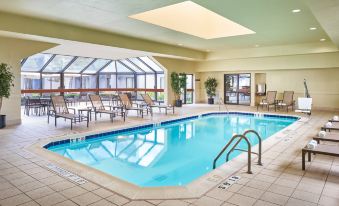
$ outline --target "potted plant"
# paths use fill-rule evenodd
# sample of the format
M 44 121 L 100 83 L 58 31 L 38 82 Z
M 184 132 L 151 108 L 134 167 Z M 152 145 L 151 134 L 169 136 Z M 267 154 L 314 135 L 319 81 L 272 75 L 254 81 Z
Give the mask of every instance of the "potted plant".
M 213 98 L 216 94 L 216 89 L 218 84 L 216 79 L 214 78 L 209 77 L 204 83 L 206 90 L 207 96 L 209 97 L 208 100 L 208 104 L 214 104 L 214 100 Z
M 181 73 L 179 74 L 175 72 L 172 72 L 171 75 L 171 86 L 175 96 L 175 106 L 177 107 L 181 107 L 182 105 L 182 101 L 180 98 L 180 97 L 184 90 L 186 86 L 186 75 L 185 73 Z
M 10 71 L 11 69 L 11 67 L 4 63 L 1 63 L 0 66 L 0 112 L 1 112 L 2 104 L 4 96 L 5 98 L 9 98 L 10 94 L 10 88 L 15 85 L 13 84 L 14 78 L 14 76 L 12 72 Z M 6 125 L 6 115 L 1 115 L 1 113 L 0 114 L 0 129 L 5 127 Z

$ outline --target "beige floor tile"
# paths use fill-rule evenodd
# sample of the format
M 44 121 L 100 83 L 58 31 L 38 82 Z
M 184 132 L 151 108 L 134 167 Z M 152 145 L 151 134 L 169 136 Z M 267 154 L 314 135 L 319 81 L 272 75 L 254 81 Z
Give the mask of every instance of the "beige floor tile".
M 108 190 L 103 188 L 98 188 L 100 189 L 93 190 L 92 192 L 103 198 L 106 198 L 110 196 L 114 195 L 114 193 Z
M 94 203 L 102 199 L 102 198 L 95 194 L 91 192 L 86 192 L 88 193 L 85 193 L 81 195 L 75 197 L 71 199 L 71 200 L 79 205 L 88 205 L 92 203 Z
M 34 181 L 26 184 L 20 185 L 19 184 L 18 189 L 19 189 L 24 192 L 26 192 L 37 189 L 41 187 L 46 186 L 44 184 L 38 181 Z
M 326 183 L 326 184 L 322 193 L 322 195 L 323 195 L 335 198 L 339 197 L 339 184 L 333 183 Z
M 228 202 L 224 202 L 221 206 L 236 206 L 233 204 Z
M 10 189 L 8 188 L 12 188 L 15 186 L 13 185 L 6 181 L 7 182 L 2 182 L 0 185 L 0 192 L 3 190 Z
M 92 191 L 97 189 L 100 188 L 99 186 L 93 183 L 89 182 L 86 183 L 81 185 L 79 185 L 79 186 L 89 191 Z
M 273 183 L 281 186 L 282 186 L 294 188 L 296 188 L 299 182 L 283 178 L 279 178 Z
M 272 203 L 260 200 L 256 201 L 258 202 L 255 202 L 254 206 L 277 206 L 277 205 Z
M 299 190 L 295 190 L 292 196 L 294 198 L 304 200 L 309 202 L 318 203 L 320 196 L 320 195 L 313 193 L 303 191 Z
M 116 206 L 116 205 L 104 199 L 100 200 L 97 202 L 90 204 L 90 206 Z
M 320 198 L 319 202 L 318 204 L 322 206 L 338 206 L 339 204 L 339 198 L 335 198 L 322 195 Z
M 280 205 L 285 205 L 287 202 L 289 198 L 290 197 L 288 197 L 281 195 L 269 192 L 265 192 L 260 198 L 261 200 L 269 202 Z
M 245 186 L 239 190 L 238 193 L 239 194 L 254 198 L 258 199 L 264 192 L 263 190 L 258 189 L 250 187 Z
M 145 201 L 133 201 L 131 202 L 130 202 L 123 206 L 151 206 L 153 205 Z
M 277 178 L 272 176 L 261 174 L 259 174 L 255 176 L 254 179 L 260 181 L 268 182 L 269 183 L 273 183 Z
M 189 205 L 189 203 L 179 200 L 166 200 L 162 202 L 158 205 L 161 206 L 185 206 Z
M 52 193 L 52 194 L 45 196 L 39 199 L 34 200 L 41 205 L 47 206 L 56 204 L 62 202 L 66 200 L 66 198 L 61 195 L 57 193 Z
M 29 176 L 24 176 L 26 177 L 15 179 L 10 181 L 11 183 L 12 184 L 16 186 L 17 186 L 29 183 L 37 180 Z
M 54 193 L 54 191 L 48 187 L 46 186 L 33 190 L 26 192 L 27 195 L 33 199 L 38 199 L 40 198 L 48 195 Z
M 22 193 L 21 191 L 16 188 L 12 188 L 14 187 L 3 190 L 0 191 L 0 200 L 8 198 L 19 194 Z
M 289 196 L 291 196 L 294 190 L 294 188 L 287 187 L 279 185 L 273 184 L 268 188 L 268 190 L 267 191 L 282 195 Z
M 305 201 L 298 199 L 290 198 L 287 203 L 286 206 L 317 206 L 317 204 Z
M 49 185 L 57 183 L 63 181 L 65 181 L 65 179 L 59 176 L 55 175 L 54 176 L 46 177 L 48 178 L 40 179 L 39 181 L 47 185 Z
M 304 191 L 309 192 L 311 192 L 317 194 L 321 194 L 323 190 L 324 187 L 322 186 L 311 184 L 306 183 L 302 182 L 297 186 L 297 188 L 295 189 Z
M 158 205 L 162 202 L 164 201 L 162 200 L 148 200 L 146 201 L 152 203 L 150 204 Z M 185 202 L 188 202 L 186 201 L 182 200 Z
M 62 181 L 60 182 L 59 182 L 49 185 L 49 187 L 56 191 L 60 191 L 65 190 L 72 187 L 76 186 L 75 184 L 68 181 Z
M 23 204 L 20 204 L 20 206 L 39 206 L 39 204 L 34 201 L 29 201 L 31 202 L 27 202 Z
M 107 197 L 106 199 L 111 202 L 119 206 L 126 204 L 126 203 L 130 201 L 126 198 L 120 195 L 115 194 L 115 195 Z
M 262 190 L 265 190 L 269 188 L 271 184 L 271 183 L 254 180 L 252 180 L 250 181 L 245 185 L 247 186 Z
M 234 194 L 231 198 L 226 201 L 229 203 L 231 203 L 235 205 L 242 206 L 249 206 L 254 205 L 254 204 L 256 200 L 256 199 L 249 197 L 237 194 Z
M 227 189 L 228 191 L 233 192 L 237 192 L 244 186 L 240 184 L 233 184 L 232 186 Z
M 226 189 L 214 188 L 214 189 L 207 193 L 206 195 L 215 199 L 222 200 L 220 201 L 225 201 L 231 197 L 234 193 L 229 191 Z
M 83 194 L 88 192 L 88 191 L 78 186 L 74 186 L 76 187 L 72 187 L 67 189 L 60 192 L 61 194 L 68 198 L 72 198 Z
M 54 205 L 55 206 L 78 206 L 78 205 L 70 200 L 66 200 L 66 201 L 61 202 Z
M 1 200 L 0 203 L 1 206 L 14 206 L 18 205 L 31 201 L 31 197 L 30 199 L 27 195 L 23 194 L 19 194 L 19 195 L 14 196 Z
M 200 198 L 193 203 L 194 205 L 199 206 L 220 206 L 223 202 L 219 200 L 218 200 L 210 197 L 204 196 Z

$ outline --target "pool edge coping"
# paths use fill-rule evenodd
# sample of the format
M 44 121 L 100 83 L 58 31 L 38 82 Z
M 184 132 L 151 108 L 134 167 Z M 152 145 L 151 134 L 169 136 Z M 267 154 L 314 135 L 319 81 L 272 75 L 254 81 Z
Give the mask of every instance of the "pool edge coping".
M 141 187 L 123 180 L 86 165 L 77 162 L 64 157 L 45 148 L 44 146 L 52 141 L 56 141 L 65 140 L 65 138 L 78 138 L 82 136 L 92 135 L 100 132 L 105 133 L 113 130 L 111 129 L 103 130 L 96 130 L 88 132 L 82 132 L 74 134 L 67 134 L 45 138 L 34 143 L 26 147 L 27 150 L 46 159 L 50 162 L 55 164 L 88 180 L 103 187 L 132 200 L 159 199 L 187 199 L 198 198 L 218 185 L 225 179 L 239 171 L 245 166 L 247 165 L 247 153 L 242 153 L 235 158 L 228 162 L 194 180 L 190 183 L 184 186 L 173 186 L 151 187 Z M 303 123 L 307 118 L 295 115 L 290 115 L 266 113 L 260 113 L 263 114 L 275 116 L 285 116 L 297 118 L 296 121 L 263 141 L 263 155 L 271 146 L 283 140 L 283 136 L 288 136 L 283 131 L 290 130 L 294 131 L 296 123 Z M 160 121 L 161 122 L 179 121 L 191 117 L 218 114 L 226 114 L 229 112 L 221 111 L 207 111 L 203 112 L 200 112 L 194 115 L 185 115 Z M 152 122 L 138 124 L 130 126 L 122 126 L 114 129 L 119 130 L 134 128 L 152 124 L 159 124 L 159 121 L 150 121 Z M 235 113 L 256 114 L 256 112 L 250 112 L 232 111 L 229 113 Z M 252 156 L 252 166 L 257 158 L 256 156 Z M 251 150 L 257 150 L 258 145 L 254 145 Z

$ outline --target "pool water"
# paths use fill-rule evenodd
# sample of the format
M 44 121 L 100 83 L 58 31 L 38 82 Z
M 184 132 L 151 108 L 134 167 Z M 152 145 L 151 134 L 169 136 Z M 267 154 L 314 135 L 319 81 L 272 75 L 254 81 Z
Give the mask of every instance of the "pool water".
M 298 119 L 294 118 L 268 117 L 256 117 L 252 115 L 234 114 L 212 115 L 170 123 L 163 126 L 156 126 L 116 134 L 109 135 L 74 143 L 66 143 L 48 147 L 48 149 L 65 157 L 81 163 L 111 175 L 142 187 L 169 186 L 174 186 L 185 185 L 189 183 L 212 170 L 213 161 L 216 156 L 224 146 L 230 139 L 234 133 L 241 134 L 248 129 L 253 129 L 257 131 L 263 139 L 267 138 L 291 124 Z M 254 136 L 248 135 L 252 145 L 257 144 L 258 140 Z M 219 166 L 225 162 L 225 158 L 223 155 L 216 164 Z M 242 152 L 235 151 L 231 155 L 231 160 Z M 245 140 L 237 147 L 245 149 Z

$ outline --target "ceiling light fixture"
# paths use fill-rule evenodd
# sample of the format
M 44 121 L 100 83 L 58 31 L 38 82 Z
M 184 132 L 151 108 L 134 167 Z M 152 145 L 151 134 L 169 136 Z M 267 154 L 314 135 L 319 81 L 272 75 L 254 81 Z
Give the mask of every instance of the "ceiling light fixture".
M 183 44 L 179 43 L 178 46 L 183 46 Z
M 261 46 L 257 44 L 253 46 L 258 47 Z
M 316 30 L 318 28 L 314 27 L 310 27 L 309 30 Z
M 302 10 L 298 9 L 293 9 L 292 12 L 294 13 L 298 13 Z
M 327 40 L 325 38 L 321 38 L 320 41 L 322 41 L 322 42 Z

